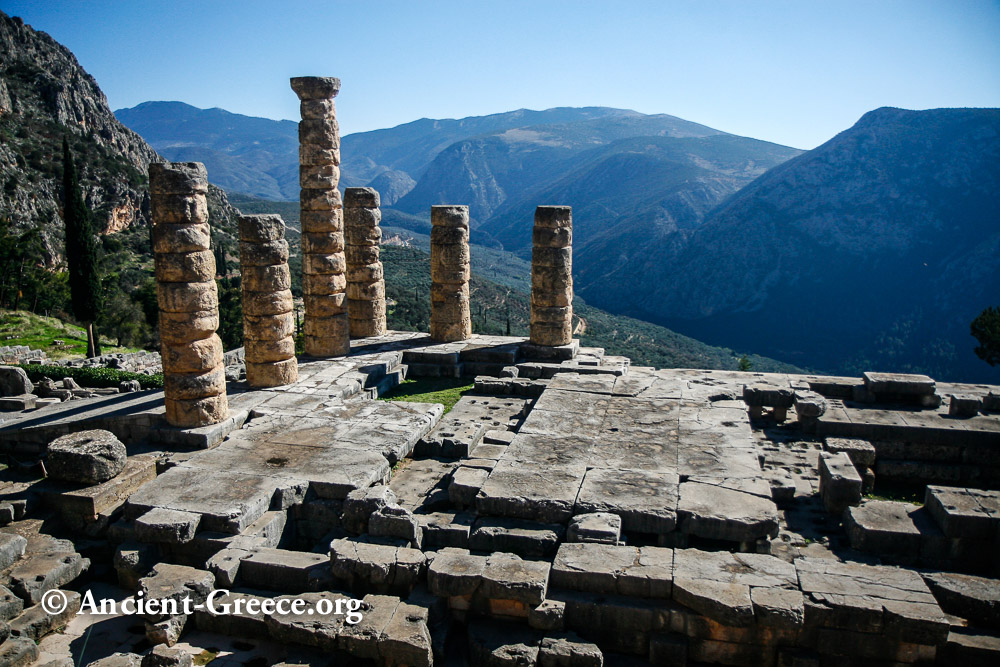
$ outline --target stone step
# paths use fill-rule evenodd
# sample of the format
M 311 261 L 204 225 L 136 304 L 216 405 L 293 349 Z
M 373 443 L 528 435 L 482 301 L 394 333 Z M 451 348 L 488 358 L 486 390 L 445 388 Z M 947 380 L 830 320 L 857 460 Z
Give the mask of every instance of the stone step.
M 292 593 L 326 590 L 332 582 L 329 557 L 326 555 L 270 548 L 253 549 L 248 556 L 240 561 L 237 582 L 244 586 L 261 589 Z
M 482 517 L 474 523 L 469 539 L 469 548 L 474 551 L 513 553 L 526 558 L 551 558 L 555 553 L 566 532 L 565 526 L 558 524 L 546 524 L 525 520 L 490 517 Z
M 423 581 L 427 563 L 426 555 L 419 550 L 390 543 L 378 543 L 374 539 L 358 538 L 335 539 L 330 546 L 330 559 L 333 576 L 339 585 L 357 593 L 365 592 L 407 594 Z
M 925 507 L 906 503 L 876 500 L 870 500 L 857 507 L 849 507 L 844 513 L 844 526 L 852 547 L 861 551 L 877 554 L 898 563 L 946 564 L 949 559 L 949 541 L 938 527 Z

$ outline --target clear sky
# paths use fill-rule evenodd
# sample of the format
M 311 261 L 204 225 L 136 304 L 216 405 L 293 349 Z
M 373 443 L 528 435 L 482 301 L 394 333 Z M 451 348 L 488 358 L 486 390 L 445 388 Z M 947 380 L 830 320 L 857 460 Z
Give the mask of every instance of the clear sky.
M 70 48 L 106 93 L 113 110 L 151 100 L 179 100 L 202 108 L 219 107 L 241 114 L 298 120 L 297 100 L 288 85 L 290 75 L 328 75 L 342 78 L 337 110 L 343 134 L 391 126 L 421 118 L 457 118 L 525 108 L 542 109 L 557 106 L 610 106 L 678 116 L 726 131 L 810 149 L 853 124 L 864 112 L 884 105 L 916 109 L 943 107 L 1000 107 L 1000 0 L 733 1 L 509 0 L 227 1 L 215 0 L 0 0 L 0 9 L 23 19 Z

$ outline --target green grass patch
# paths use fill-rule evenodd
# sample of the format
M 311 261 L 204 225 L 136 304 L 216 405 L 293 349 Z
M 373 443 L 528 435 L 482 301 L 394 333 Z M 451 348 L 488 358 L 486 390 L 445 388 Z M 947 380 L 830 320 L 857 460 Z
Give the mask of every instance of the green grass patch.
M 421 378 L 417 379 L 407 379 L 400 385 L 380 397 L 380 400 L 412 402 L 437 403 L 444 405 L 444 413 L 447 414 L 461 397 L 472 390 L 474 385 L 464 378 Z
M 44 378 L 48 378 L 58 382 L 67 377 L 74 379 L 82 386 L 91 388 L 110 387 L 118 387 L 122 381 L 131 380 L 138 380 L 142 389 L 163 389 L 163 373 L 158 373 L 150 375 L 107 368 L 84 368 L 30 364 L 24 364 L 19 366 L 24 369 L 28 376 L 34 383 Z
M 864 499 L 903 502 L 918 505 L 924 505 L 926 486 L 921 484 L 910 484 L 886 482 L 879 482 L 877 477 L 876 479 L 875 486 L 872 492 L 864 495 Z
M 87 351 L 87 340 L 86 331 L 82 328 L 62 321 L 57 318 L 41 316 L 25 311 L 0 310 L 0 346 L 26 345 L 32 349 L 43 350 L 49 358 L 61 359 L 85 356 Z M 102 337 L 102 353 L 123 352 L 133 352 L 137 349 L 112 346 L 106 338 Z M 64 345 L 56 345 L 56 340 L 62 340 Z

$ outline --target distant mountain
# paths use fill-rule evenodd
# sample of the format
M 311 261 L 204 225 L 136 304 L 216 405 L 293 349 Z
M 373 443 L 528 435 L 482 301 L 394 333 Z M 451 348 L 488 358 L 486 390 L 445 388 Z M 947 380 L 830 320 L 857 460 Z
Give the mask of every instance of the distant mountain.
M 231 191 L 276 200 L 293 200 L 298 198 L 298 138 L 297 123 L 290 121 L 277 121 L 231 113 L 222 109 L 201 109 L 179 102 L 147 102 L 129 109 L 116 110 L 115 115 L 120 121 L 141 135 L 165 158 L 175 161 L 199 161 L 205 163 L 213 183 Z
M 583 248 L 577 259 L 582 270 L 576 286 L 589 303 L 659 323 L 707 342 L 754 350 L 798 364 L 851 375 L 869 369 L 927 372 L 940 379 L 997 382 L 1000 374 L 975 357 L 968 324 L 985 306 L 1000 304 L 1000 109 L 943 109 L 919 111 L 885 108 L 867 113 L 852 127 L 823 145 L 770 170 L 719 207 L 693 233 L 646 224 L 640 238 L 624 243 L 599 240 Z M 606 261 L 617 253 L 631 256 L 630 261 Z

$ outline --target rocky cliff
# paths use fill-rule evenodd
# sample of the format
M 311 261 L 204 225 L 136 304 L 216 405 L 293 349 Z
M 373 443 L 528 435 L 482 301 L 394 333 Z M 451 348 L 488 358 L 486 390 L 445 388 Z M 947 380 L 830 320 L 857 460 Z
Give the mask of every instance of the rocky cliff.
M 163 160 L 140 136 L 120 123 L 109 108 L 105 95 L 71 52 L 44 32 L 36 31 L 19 18 L 0 13 L 0 218 L 17 229 L 40 228 L 45 250 L 43 261 L 51 267 L 59 263 L 62 253 L 62 139 L 67 137 L 77 163 L 87 204 L 93 210 L 105 235 L 150 223 L 146 172 L 150 161 Z M 212 193 L 213 209 L 227 219 L 234 213 L 220 190 Z

